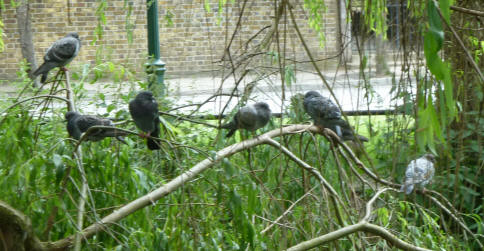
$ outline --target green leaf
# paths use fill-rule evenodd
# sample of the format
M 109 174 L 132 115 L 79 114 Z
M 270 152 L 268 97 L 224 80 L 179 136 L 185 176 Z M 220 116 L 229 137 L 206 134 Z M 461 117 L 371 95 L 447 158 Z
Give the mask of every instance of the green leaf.
M 292 84 L 292 83 L 296 82 L 296 78 L 294 72 L 294 70 L 292 66 L 286 66 L 285 69 L 285 73 L 284 75 L 285 79 L 285 83 L 287 86 L 291 86 Z
M 388 209 L 384 208 L 379 208 L 377 211 L 378 218 L 380 219 L 384 227 L 385 226 L 388 224 L 389 218 L 389 214 Z
M 440 0 L 439 3 L 440 9 L 442 13 L 443 18 L 445 19 L 447 23 L 450 23 L 450 1 L 448 0 Z
M 61 156 L 57 154 L 53 154 L 53 160 L 52 158 L 55 167 L 59 167 L 63 165 L 63 163 L 62 156 Z
M 112 111 L 118 107 L 116 105 L 112 103 L 113 104 L 108 105 L 107 107 L 107 111 L 108 113 Z
M 211 11 L 210 6 L 210 2 L 207 0 L 205 0 L 204 3 L 204 8 L 207 13 L 210 13 Z

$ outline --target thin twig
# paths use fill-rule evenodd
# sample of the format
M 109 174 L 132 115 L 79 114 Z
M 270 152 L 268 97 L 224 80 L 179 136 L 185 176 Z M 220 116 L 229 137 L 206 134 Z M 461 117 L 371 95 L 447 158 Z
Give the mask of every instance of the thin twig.
M 372 224 L 366 221 L 371 213 L 372 209 L 372 205 L 377 198 L 385 191 L 389 190 L 398 191 L 391 188 L 385 188 L 378 191 L 366 205 L 366 210 L 365 217 L 359 222 L 355 224 L 344 227 L 337 230 L 315 238 L 307 241 L 302 242 L 298 244 L 287 249 L 287 251 L 299 251 L 311 249 L 326 243 L 337 240 L 343 237 L 353 233 L 361 231 L 365 232 L 369 232 L 377 235 L 383 238 L 394 246 L 403 250 L 420 251 L 429 251 L 431 250 L 415 246 L 400 239 L 396 236 L 392 234 L 387 230 L 383 227 Z
M 61 100 L 67 103 L 69 103 L 69 100 L 65 98 L 59 96 L 53 95 L 38 95 L 40 96 L 35 96 L 28 98 L 24 99 L 13 104 L 2 111 L 1 110 L 0 115 L 5 113 L 9 110 L 13 108 L 18 105 L 31 100 L 43 98 L 51 98 Z
M 482 11 L 474 10 L 460 7 L 456 6 L 450 6 L 450 9 L 460 12 L 468 14 L 477 16 L 481 16 L 484 17 L 484 12 Z
M 282 214 L 267 227 L 259 233 L 263 234 L 267 232 L 269 230 L 275 225 L 291 211 L 296 205 L 310 194 L 316 187 L 314 187 L 311 189 L 306 193 L 298 199 L 290 206 L 286 209 L 286 211 Z
M 154 203 L 195 178 L 202 172 L 220 162 L 222 159 L 227 158 L 239 152 L 258 145 L 265 143 L 265 139 L 293 133 L 303 130 L 310 130 L 315 132 L 319 132 L 319 128 L 308 125 L 293 125 L 281 129 L 276 129 L 254 138 L 231 145 L 217 152 L 214 156 L 201 161 L 189 170 L 183 173 L 169 182 L 149 193 L 131 202 L 126 204 L 110 214 L 86 228 L 79 233 L 84 238 L 88 238 L 94 234 L 105 229 L 111 225 L 135 212 L 140 209 L 150 205 L 154 205 Z M 73 242 L 75 236 L 70 236 L 66 238 L 49 244 L 59 248 L 70 246 Z
M 460 47 L 463 49 L 466 56 L 468 60 L 476 71 L 483 82 L 484 82 L 484 76 L 479 67 L 475 61 L 472 57 L 469 51 L 465 46 L 463 42 L 460 37 L 450 23 L 449 24 L 445 18 L 444 18 L 441 10 L 437 2 L 434 0 L 435 7 L 436 7 L 442 20 L 448 28 L 449 28 L 456 39 Z
M 220 129 L 220 127 L 216 125 L 210 124 L 205 122 L 193 120 L 192 119 L 183 117 L 178 115 L 172 114 L 167 112 L 159 111 L 159 114 L 174 117 L 178 120 L 182 120 L 191 122 L 193 123 L 205 125 L 205 126 L 213 128 Z

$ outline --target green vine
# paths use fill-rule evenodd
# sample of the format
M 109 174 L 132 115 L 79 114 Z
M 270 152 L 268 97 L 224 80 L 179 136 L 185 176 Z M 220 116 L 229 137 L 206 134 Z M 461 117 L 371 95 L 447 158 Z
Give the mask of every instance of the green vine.
M 324 47 L 324 44 L 326 40 L 323 32 L 322 29 L 324 26 L 323 13 L 327 11 L 327 8 L 324 2 L 324 0 L 304 0 L 304 8 L 309 11 L 308 23 L 309 25 L 318 35 L 321 47 Z
M 428 23 L 429 27 L 424 36 L 424 52 L 428 69 L 433 75 L 437 83 L 435 87 L 440 98 L 439 106 L 440 118 L 436 117 L 437 111 L 433 105 L 431 95 L 432 85 L 426 85 L 426 92 L 428 95 L 426 105 L 422 102 L 419 103 L 419 110 L 418 115 L 419 125 L 417 131 L 417 139 L 420 149 L 424 150 L 426 145 L 434 152 L 434 135 L 443 141 L 442 130 L 439 128 L 445 128 L 445 125 L 453 121 L 456 115 L 456 103 L 453 96 L 453 88 L 450 65 L 439 57 L 439 52 L 442 48 L 444 37 L 444 33 L 442 23 L 436 2 L 432 0 L 428 0 L 427 5 Z M 449 0 L 439 0 L 440 8 L 444 19 L 450 22 L 450 15 L 449 11 L 450 5 Z M 430 115 L 431 121 L 428 120 Z
M 364 6 L 365 20 L 366 25 L 373 31 L 378 35 L 382 34 L 383 38 L 386 39 L 386 32 L 388 28 L 386 22 L 386 18 L 388 11 L 386 7 L 386 0 L 365 0 Z

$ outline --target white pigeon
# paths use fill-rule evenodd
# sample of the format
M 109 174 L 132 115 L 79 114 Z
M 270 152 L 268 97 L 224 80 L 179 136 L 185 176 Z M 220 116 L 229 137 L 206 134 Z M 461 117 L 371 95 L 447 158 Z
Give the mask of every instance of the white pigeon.
M 426 154 L 421 157 L 410 162 L 406 169 L 405 176 L 405 180 L 400 190 L 402 193 L 404 190 L 407 195 L 413 191 L 415 185 L 419 185 L 423 187 L 429 183 L 432 179 L 434 175 L 435 171 L 434 165 L 435 161 L 435 156 L 431 154 Z

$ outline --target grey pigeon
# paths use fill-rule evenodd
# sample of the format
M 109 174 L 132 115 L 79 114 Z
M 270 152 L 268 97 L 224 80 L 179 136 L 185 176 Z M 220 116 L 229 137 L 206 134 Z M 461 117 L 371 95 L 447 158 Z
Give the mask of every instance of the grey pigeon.
M 243 106 L 235 115 L 232 121 L 226 124 L 221 126 L 221 128 L 230 129 L 226 137 L 230 137 L 234 134 L 237 129 L 244 129 L 250 131 L 254 131 L 265 126 L 269 122 L 271 115 L 271 111 L 267 103 L 263 102 L 258 102 L 251 105 Z
M 431 154 L 426 154 L 421 157 L 410 162 L 406 169 L 405 176 L 405 180 L 400 190 L 402 193 L 404 190 L 407 195 L 413 191 L 415 185 L 419 185 L 423 187 L 429 183 L 432 179 L 434 175 L 435 171 L 434 165 L 435 161 L 435 156 Z
M 343 119 L 341 113 L 340 109 L 329 99 L 323 96 L 319 93 L 315 91 L 310 91 L 305 94 L 303 104 L 305 110 L 314 121 L 314 125 L 324 128 L 328 128 L 335 132 L 338 136 L 344 140 L 356 140 L 353 132 L 348 122 Z M 367 142 L 369 140 L 365 137 L 360 135 L 355 135 L 363 142 Z
M 81 134 L 87 131 L 90 127 L 95 126 L 114 126 L 111 120 L 95 116 L 87 115 L 81 115 L 79 112 L 70 111 L 65 114 L 65 118 L 67 121 L 67 130 L 70 136 L 76 140 L 80 140 Z M 88 141 L 99 141 L 107 137 L 115 137 L 122 142 L 126 144 L 122 138 L 120 138 L 121 133 L 114 130 L 102 129 L 97 129 L 90 132 L 86 139 Z
M 143 137 L 149 136 L 158 138 L 160 133 L 160 121 L 158 111 L 158 104 L 154 98 L 152 92 L 148 91 L 141 91 L 135 98 L 129 102 L 129 110 L 132 117 L 137 127 L 146 134 L 139 134 Z M 148 138 L 147 143 L 148 149 L 155 150 L 160 149 L 160 142 L 156 140 Z
M 81 47 L 81 42 L 79 38 L 78 34 L 73 32 L 74 33 L 69 33 L 64 37 L 56 41 L 48 48 L 44 57 L 44 62 L 33 74 L 34 78 L 38 76 L 38 75 L 42 75 L 41 79 L 41 83 L 45 83 L 47 77 L 50 70 L 56 67 L 61 67 L 65 71 L 67 70 L 63 67 L 72 61 L 77 55 Z

